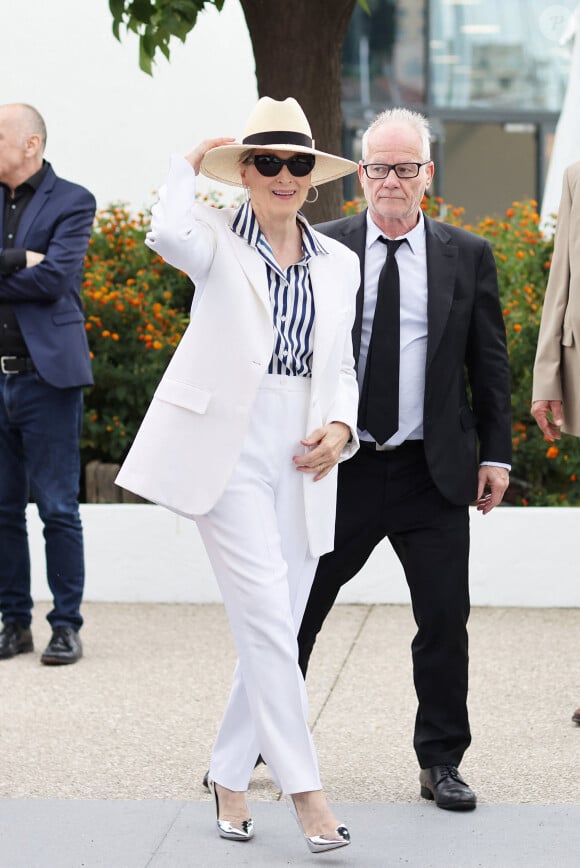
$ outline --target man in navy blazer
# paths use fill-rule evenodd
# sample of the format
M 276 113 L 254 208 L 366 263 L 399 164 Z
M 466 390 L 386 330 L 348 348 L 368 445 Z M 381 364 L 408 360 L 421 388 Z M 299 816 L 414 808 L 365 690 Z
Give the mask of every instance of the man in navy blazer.
M 469 524 L 468 504 L 474 502 L 484 515 L 500 502 L 508 485 L 511 456 L 511 423 L 509 369 L 495 263 L 489 243 L 472 233 L 424 217 L 419 206 L 435 172 L 429 153 L 429 127 L 421 114 L 395 108 L 377 117 L 364 135 L 359 177 L 368 205 L 368 211 L 316 227 L 356 251 L 362 263 L 353 341 L 361 399 L 359 409 L 360 452 L 339 467 L 334 551 L 321 557 L 299 634 L 300 664 L 304 673 L 318 632 L 341 587 L 361 569 L 377 544 L 387 536 L 404 568 L 417 628 L 412 647 L 414 681 L 418 700 L 414 745 L 420 768 L 420 795 L 449 810 L 472 810 L 477 798 L 457 769 L 471 738 L 467 711 L 469 590 L 468 585 Z M 381 347 L 373 342 L 382 290 L 387 241 L 396 247 L 400 321 L 396 333 L 401 345 L 393 363 L 383 363 L 375 380 L 371 377 Z M 399 376 L 391 395 L 399 395 L 391 429 L 363 412 L 365 397 L 380 406 L 382 385 L 399 367 Z M 386 397 L 381 413 L 387 418 L 394 398 Z
M 84 261 L 96 208 L 93 195 L 82 187 L 57 177 L 49 163 L 43 159 L 46 137 L 45 123 L 35 108 L 22 104 L 0 105 L 0 611 L 3 619 L 0 635 L 0 660 L 33 650 L 31 626 L 33 602 L 30 591 L 30 565 L 25 512 L 31 493 L 44 526 L 47 578 L 54 604 L 47 617 L 52 629 L 52 637 L 40 660 L 49 665 L 74 663 L 83 655 L 79 631 L 83 622 L 80 610 L 84 584 L 83 538 L 78 503 L 80 472 L 79 440 L 82 426 L 83 398 L 82 387 L 93 383 L 80 291 Z

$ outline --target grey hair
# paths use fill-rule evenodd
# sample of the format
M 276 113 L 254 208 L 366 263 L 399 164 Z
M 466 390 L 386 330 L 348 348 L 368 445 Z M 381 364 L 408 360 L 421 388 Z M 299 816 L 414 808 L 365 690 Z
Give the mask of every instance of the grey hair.
M 420 113 L 404 108 L 397 107 L 385 110 L 375 117 L 362 136 L 362 157 L 364 161 L 367 158 L 369 139 L 372 133 L 384 126 L 405 124 L 415 130 L 419 136 L 421 141 L 421 158 L 424 160 L 430 160 L 430 128 L 428 120 Z

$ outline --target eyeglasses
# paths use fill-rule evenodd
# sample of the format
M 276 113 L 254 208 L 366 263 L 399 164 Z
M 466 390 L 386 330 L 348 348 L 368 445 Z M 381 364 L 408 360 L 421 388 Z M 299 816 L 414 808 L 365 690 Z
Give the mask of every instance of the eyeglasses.
M 363 168 L 368 178 L 374 180 L 386 180 L 392 169 L 399 179 L 411 179 L 417 177 L 419 173 L 419 169 L 432 161 L 428 160 L 423 162 L 403 162 L 395 164 L 385 164 L 377 163 L 363 164 Z
M 312 154 L 304 154 L 294 155 L 285 160 L 274 155 L 266 154 L 257 154 L 248 160 L 248 163 L 253 163 L 256 169 L 262 176 L 269 177 L 273 177 L 279 174 L 283 166 L 287 167 L 291 175 L 295 177 L 304 177 L 310 173 L 313 169 L 315 164 L 315 156 Z

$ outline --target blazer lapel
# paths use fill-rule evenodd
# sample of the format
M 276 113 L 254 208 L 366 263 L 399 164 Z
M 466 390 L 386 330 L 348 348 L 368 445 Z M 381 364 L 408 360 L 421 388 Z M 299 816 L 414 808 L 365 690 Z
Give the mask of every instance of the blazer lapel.
M 346 221 L 340 231 L 333 235 L 335 239 L 344 244 L 357 254 L 360 264 L 360 283 L 356 299 L 356 305 L 355 318 L 352 331 L 353 349 L 354 358 L 357 365 L 360 352 L 364 297 L 364 285 L 366 238 L 366 222 L 367 208 L 347 221 Z
M 25 239 L 39 212 L 49 200 L 49 196 L 53 189 L 56 177 L 50 165 L 48 170 L 25 210 L 19 224 L 15 239 L 15 247 L 26 247 Z
M 453 298 L 458 252 L 457 247 L 451 243 L 451 237 L 442 224 L 425 217 L 426 227 L 428 305 L 428 337 L 426 366 L 428 367 L 435 354 L 447 322 Z
M 341 278 L 339 274 L 333 257 L 320 254 L 311 258 L 309 268 L 314 301 L 315 317 L 313 365 L 312 375 L 313 387 L 315 386 L 318 372 L 324 369 L 329 351 L 333 341 L 335 332 L 335 325 L 339 311 L 338 306 L 338 295 L 332 289 Z
M 226 230 L 226 236 L 239 263 L 247 279 L 270 318 L 272 315 L 269 295 L 265 262 L 257 251 L 253 248 L 242 238 L 228 228 Z

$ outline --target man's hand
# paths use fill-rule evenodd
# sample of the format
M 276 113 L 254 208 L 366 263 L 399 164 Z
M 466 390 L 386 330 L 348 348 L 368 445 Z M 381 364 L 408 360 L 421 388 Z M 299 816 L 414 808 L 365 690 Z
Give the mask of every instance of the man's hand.
M 487 465 L 483 465 L 479 467 L 478 480 L 478 490 L 477 499 L 475 505 L 484 515 L 488 513 L 496 506 L 500 503 L 509 485 L 509 473 L 506 468 Z
M 306 438 L 300 442 L 310 449 L 305 454 L 292 457 L 298 471 L 309 473 L 315 473 L 314 482 L 323 479 L 338 461 L 343 449 L 351 435 L 350 429 L 346 424 L 339 422 L 332 422 L 314 431 Z
M 39 264 L 44 260 L 45 256 L 44 254 L 34 251 L 26 250 L 26 267 L 29 268 Z
M 561 438 L 560 428 L 563 423 L 563 401 L 543 400 L 533 401 L 531 409 L 531 413 L 545 437 L 549 441 L 553 441 Z

